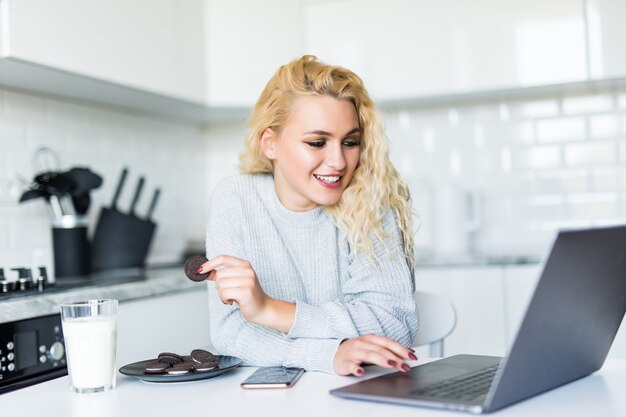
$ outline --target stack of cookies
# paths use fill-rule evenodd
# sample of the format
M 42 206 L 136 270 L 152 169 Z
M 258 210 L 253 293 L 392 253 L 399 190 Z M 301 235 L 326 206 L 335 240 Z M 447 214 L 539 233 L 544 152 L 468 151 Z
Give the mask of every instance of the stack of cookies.
M 157 360 L 146 365 L 144 369 L 144 374 L 160 374 L 181 375 L 193 372 L 206 372 L 218 368 L 218 360 L 216 356 L 210 352 L 202 349 L 193 349 L 191 354 L 182 356 L 171 352 L 164 352 L 159 354 Z

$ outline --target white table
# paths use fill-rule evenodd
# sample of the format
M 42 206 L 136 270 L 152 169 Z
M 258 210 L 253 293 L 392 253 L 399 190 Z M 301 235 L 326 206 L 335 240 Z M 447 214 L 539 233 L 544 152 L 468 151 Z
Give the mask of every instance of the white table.
M 326 416 L 391 416 L 398 417 L 409 416 L 464 415 L 459 413 L 337 398 L 328 394 L 328 390 L 358 381 L 357 377 L 342 377 L 319 373 L 305 373 L 297 384 L 290 389 L 250 391 L 241 389 L 238 384 L 256 368 L 241 367 L 213 379 L 193 382 L 168 384 L 145 383 L 136 379 L 119 374 L 117 388 L 108 392 L 92 394 L 76 394 L 70 391 L 68 376 L 9 393 L 0 396 L 0 410 L 2 417 L 32 416 L 59 417 L 135 417 L 242 416 L 251 417 L 262 416 L 283 417 Z M 626 416 L 626 359 L 610 359 L 601 370 L 583 379 L 501 410 L 495 415 L 508 416 L 559 416 L 576 417 L 603 416 Z M 379 375 L 388 371 L 377 367 L 368 367 L 364 378 Z M 412 366 L 423 364 L 428 360 L 411 362 Z

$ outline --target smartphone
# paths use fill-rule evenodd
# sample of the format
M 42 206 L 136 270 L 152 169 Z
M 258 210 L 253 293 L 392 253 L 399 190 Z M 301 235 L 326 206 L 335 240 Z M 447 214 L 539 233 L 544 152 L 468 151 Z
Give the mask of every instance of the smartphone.
M 290 368 L 278 366 L 276 367 L 263 367 L 258 369 L 241 383 L 241 387 L 247 389 L 278 388 L 288 388 L 294 385 L 305 371 L 300 368 Z

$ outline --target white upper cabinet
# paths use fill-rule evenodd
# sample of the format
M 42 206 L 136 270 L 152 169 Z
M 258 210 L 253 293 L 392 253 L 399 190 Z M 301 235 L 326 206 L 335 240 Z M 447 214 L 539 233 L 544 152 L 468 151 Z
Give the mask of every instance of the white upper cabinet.
M 589 37 L 589 55 L 591 78 L 596 79 L 622 77 L 626 76 L 626 0 L 586 0 Z
M 584 13 L 582 2 L 578 0 L 537 0 L 515 1 L 489 0 L 389 0 L 382 2 L 375 0 L 347 0 L 334 2 L 309 2 L 306 7 L 305 42 L 306 50 L 329 62 L 347 66 L 362 76 L 370 92 L 378 100 L 391 100 L 424 96 L 587 80 Z
M 205 87 L 203 5 L 202 0 L 60 0 L 51 1 L 31 0 L 0 0 L 0 57 L 15 61 L 24 62 L 118 85 L 187 101 L 201 103 L 205 102 Z
M 252 107 L 268 81 L 280 66 L 302 55 L 302 9 L 300 1 L 284 0 L 229 0 L 205 0 L 206 49 L 207 75 L 207 91 L 208 103 L 213 106 L 224 107 Z

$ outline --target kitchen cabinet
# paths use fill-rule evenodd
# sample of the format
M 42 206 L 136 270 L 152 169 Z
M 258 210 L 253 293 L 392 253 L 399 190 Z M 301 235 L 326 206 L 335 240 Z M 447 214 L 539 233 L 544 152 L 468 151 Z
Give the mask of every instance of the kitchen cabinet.
M 102 1 L 58 0 L 53 2 L 33 0 L 1 0 L 0 5 L 0 57 L 11 63 L 29 64 L 36 69 L 44 68 L 76 76 L 69 80 L 69 89 L 86 80 L 96 79 L 132 90 L 139 90 L 195 103 L 205 103 L 204 30 L 202 0 L 161 0 L 156 2 L 148 0 L 112 0 Z M 108 96 L 113 93 L 105 89 L 95 92 L 96 98 Z M 25 77 L 33 77 L 26 68 L 23 73 Z M 24 84 L 37 84 L 36 80 L 27 80 Z M 85 88 L 96 88 L 86 84 Z
M 149 359 L 145 354 L 157 356 L 160 352 L 168 351 L 183 354 L 188 354 L 195 348 L 213 349 L 210 340 L 207 291 L 204 285 L 202 290 L 186 291 L 168 295 L 147 298 L 120 303 L 118 309 L 118 328 L 117 363 L 121 365 L 141 360 Z
M 493 0 L 464 1 L 390 0 L 383 3 L 375 0 L 348 0 L 337 2 L 312 2 L 306 5 L 305 44 L 306 50 L 329 62 L 347 66 L 362 76 L 369 91 L 378 100 L 387 101 L 427 96 L 580 81 L 587 80 L 585 36 L 585 23 L 582 2 L 571 0 L 508 2 Z
M 243 106 L 251 108 L 255 103 L 267 82 L 279 67 L 303 54 L 302 39 L 302 9 L 300 1 L 268 0 L 264 1 L 244 0 L 205 0 L 207 82 L 207 97 L 209 105 L 220 107 L 232 107 Z
M 454 304 L 457 314 L 457 325 L 454 331 L 444 342 L 444 356 L 465 353 L 502 356 L 507 353 L 513 342 L 539 280 L 543 264 L 534 264 L 452 267 L 429 267 L 418 269 L 416 273 L 416 286 L 418 290 L 441 294 L 447 297 Z M 623 321 L 609 352 L 609 357 L 626 358 L 626 320 Z M 423 356 L 427 355 L 428 349 L 420 348 L 417 352 Z M 428 320 L 428 317 L 420 317 L 420 320 Z
M 519 266 L 507 266 L 503 268 L 503 279 L 504 288 L 503 297 L 505 308 L 505 327 L 506 331 L 505 336 L 507 349 L 511 346 L 523 319 L 537 284 L 539 280 L 542 266 L 536 264 L 531 265 Z
M 505 308 L 503 296 L 504 286 L 502 268 L 497 266 L 481 266 L 458 268 L 451 267 L 431 268 L 419 268 L 416 272 L 416 290 L 440 294 L 446 296 L 454 305 L 457 315 L 457 326 L 451 335 L 447 337 L 444 343 L 444 355 L 448 356 L 456 354 L 465 353 L 488 355 L 504 355 L 506 348 L 506 331 Z M 420 320 L 429 320 L 429 317 L 420 317 Z
M 596 79 L 619 77 L 626 76 L 626 34 L 626 26 L 624 22 L 626 18 L 626 2 L 622 0 L 585 0 L 588 25 L 589 41 L 589 57 L 591 78 Z

